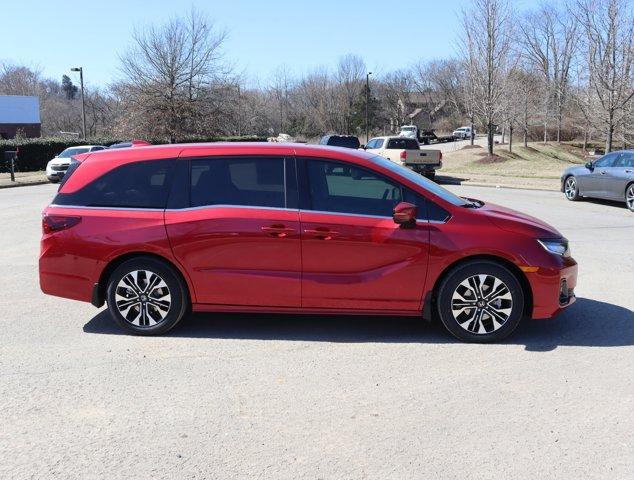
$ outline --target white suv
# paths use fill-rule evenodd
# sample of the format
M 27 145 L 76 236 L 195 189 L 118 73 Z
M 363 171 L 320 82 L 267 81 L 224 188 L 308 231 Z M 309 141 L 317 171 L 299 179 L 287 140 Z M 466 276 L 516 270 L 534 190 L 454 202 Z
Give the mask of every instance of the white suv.
M 46 170 L 46 177 L 53 183 L 57 183 L 62 179 L 69 166 L 72 156 L 106 149 L 106 147 L 98 145 L 85 145 L 81 146 L 76 146 L 67 148 L 47 163 Z
M 472 134 L 473 134 L 474 138 L 476 134 L 475 128 L 471 133 L 471 127 L 461 127 L 457 129 L 452 133 L 453 137 L 457 139 L 470 139 Z

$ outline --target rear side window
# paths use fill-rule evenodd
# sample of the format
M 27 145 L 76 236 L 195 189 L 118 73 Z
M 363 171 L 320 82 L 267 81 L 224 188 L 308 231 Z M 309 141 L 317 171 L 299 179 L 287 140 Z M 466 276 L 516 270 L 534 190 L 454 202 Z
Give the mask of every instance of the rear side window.
M 333 146 L 337 146 L 356 149 L 360 147 L 360 143 L 357 137 L 351 136 L 331 136 L 328 141 L 328 145 Z
M 58 205 L 67 205 L 93 207 L 133 208 L 165 208 L 171 182 L 171 173 L 175 160 L 157 160 L 131 163 L 118 167 L 108 172 L 77 191 L 72 193 L 58 193 L 53 202 Z M 68 173 L 63 179 L 69 178 Z
M 191 206 L 226 205 L 274 207 L 283 209 L 286 205 L 285 176 L 285 158 L 273 157 L 266 158 L 220 158 L 192 160 L 191 165 Z
M 65 173 L 60 183 L 58 190 L 60 190 L 62 187 L 68 180 L 81 164 L 82 163 L 72 158 L 68 168 Z
M 407 138 L 397 138 L 395 139 L 389 139 L 387 147 L 389 149 L 395 149 L 414 150 L 418 150 L 419 148 L 418 142 L 416 140 Z

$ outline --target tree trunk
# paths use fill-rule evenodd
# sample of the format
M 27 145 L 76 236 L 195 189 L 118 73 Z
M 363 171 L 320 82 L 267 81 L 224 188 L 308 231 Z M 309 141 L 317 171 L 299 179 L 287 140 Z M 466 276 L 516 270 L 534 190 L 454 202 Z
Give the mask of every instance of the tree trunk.
M 513 132 L 513 128 L 512 124 L 510 125 L 509 126 L 509 152 L 512 152 Z
M 548 143 L 547 142 L 547 124 L 545 121 L 544 126 L 544 132 L 543 139 L 544 144 Z
M 501 145 L 502 144 L 506 143 L 505 142 L 506 126 L 503 126 L 502 131 Z
M 524 147 L 527 148 L 528 146 L 528 130 L 527 126 L 525 126 L 524 131 L 523 139 Z
M 473 132 L 474 132 L 474 119 L 472 115 L 470 118 L 470 133 L 471 131 L 470 138 L 470 145 L 473 146 L 474 144 L 474 138 L 475 136 Z
M 584 136 L 583 147 L 582 149 L 585 153 L 587 151 L 588 143 L 588 132 L 589 128 L 587 124 L 584 130 Z
M 488 129 L 488 151 L 489 155 L 493 155 L 493 146 L 494 139 L 493 124 L 490 120 L 487 125 Z
M 606 145 L 605 152 L 606 154 L 611 152 L 612 150 L 613 141 L 614 127 L 613 112 L 610 112 L 609 117 L 608 129 L 606 139 Z

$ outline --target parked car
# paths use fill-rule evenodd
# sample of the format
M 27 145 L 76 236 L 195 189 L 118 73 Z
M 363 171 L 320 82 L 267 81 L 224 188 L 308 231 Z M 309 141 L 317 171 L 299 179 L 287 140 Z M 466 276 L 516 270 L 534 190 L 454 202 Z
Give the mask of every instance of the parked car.
M 64 176 L 69 166 L 72 156 L 95 151 L 104 150 L 106 147 L 99 145 L 84 145 L 67 148 L 47 163 L 46 170 L 46 175 L 49 181 L 53 183 L 58 183 Z
M 485 342 L 500 340 L 512 332 L 523 317 L 549 318 L 573 302 L 578 264 L 571 258 L 567 240 L 554 228 L 538 220 L 506 208 L 458 196 L 406 168 L 384 158 L 358 150 L 335 149 L 307 145 L 240 143 L 232 144 L 164 145 L 76 156 L 53 202 L 43 212 L 39 273 L 41 289 L 48 294 L 88 302 L 100 308 L 106 301 L 111 315 L 120 326 L 136 334 L 148 335 L 164 333 L 179 323 L 187 311 L 228 311 L 421 316 L 439 318 L 451 333 L 464 341 Z
M 425 149 L 421 150 L 419 142 L 413 138 L 397 136 L 387 136 L 385 137 L 377 137 L 370 140 L 365 147 L 366 151 L 382 156 L 398 164 L 403 165 L 428 178 L 433 180 L 437 169 L 442 169 L 442 152 L 438 150 Z
M 461 127 L 453 131 L 452 136 L 456 139 L 470 139 L 473 135 L 474 139 L 476 135 L 476 130 L 471 131 L 471 127 Z
M 360 148 L 361 145 L 358 137 L 350 135 L 341 135 L 332 134 L 323 136 L 319 143 L 320 145 L 335 146 L 356 149 Z
M 588 197 L 619 201 L 624 201 L 630 211 L 634 211 L 634 149 L 609 153 L 594 161 L 590 161 L 583 166 L 570 167 L 565 170 L 561 178 L 561 190 L 568 200 L 576 201 L 584 197 Z
M 437 136 L 434 129 L 421 130 L 415 125 L 405 125 L 400 127 L 399 136 L 417 139 L 420 144 L 428 145 L 432 143 L 438 143 L 451 142 L 455 140 L 454 135 L 446 136 Z

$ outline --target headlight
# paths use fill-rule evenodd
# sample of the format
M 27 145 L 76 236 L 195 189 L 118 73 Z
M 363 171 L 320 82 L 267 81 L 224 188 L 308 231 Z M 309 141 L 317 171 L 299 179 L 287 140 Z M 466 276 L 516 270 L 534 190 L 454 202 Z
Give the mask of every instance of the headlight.
M 569 247 L 568 240 L 564 238 L 558 239 L 539 239 L 537 240 L 545 249 L 554 254 L 559 255 L 563 257 L 570 257 L 570 251 Z

